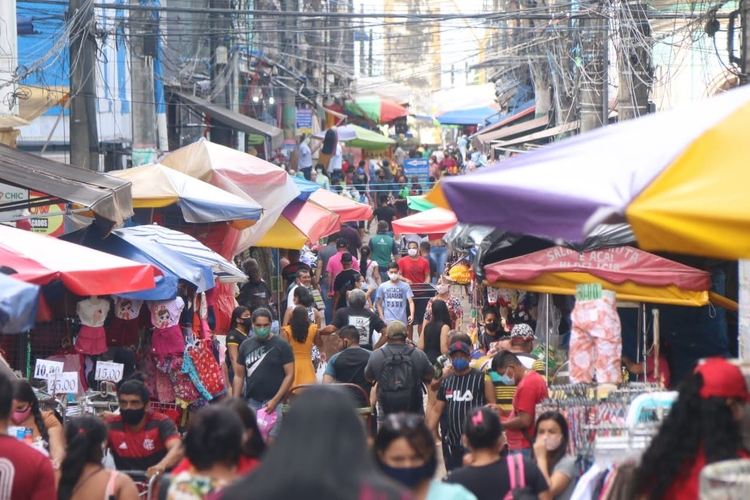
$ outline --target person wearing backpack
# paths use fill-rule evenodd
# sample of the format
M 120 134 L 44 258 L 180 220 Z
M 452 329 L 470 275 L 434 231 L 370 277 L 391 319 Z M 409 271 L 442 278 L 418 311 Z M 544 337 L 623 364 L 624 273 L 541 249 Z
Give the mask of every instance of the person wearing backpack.
M 467 343 L 454 340 L 449 347 L 449 354 L 452 367 L 446 369 L 449 373 L 441 380 L 436 400 L 428 417 L 428 424 L 431 430 L 437 435 L 437 428 L 444 411 L 447 417 L 443 427 L 442 438 L 442 449 L 446 470 L 450 471 L 462 466 L 465 451 L 462 445 L 463 426 L 467 414 L 473 408 L 495 402 L 494 387 L 491 380 L 485 380 L 484 373 L 480 371 L 470 367 L 471 349 Z
M 402 321 L 392 321 L 386 328 L 387 344 L 372 353 L 365 369 L 365 378 L 370 382 L 377 383 L 377 389 L 378 423 L 382 422 L 385 415 L 404 412 L 424 415 L 423 392 L 423 382 L 428 383 L 432 380 L 434 373 L 432 365 L 424 352 L 407 343 L 407 327 Z
M 470 450 L 472 459 L 470 464 L 453 471 L 444 478 L 444 482 L 462 485 L 476 496 L 478 500 L 552 500 L 551 491 L 543 473 L 533 461 L 518 454 L 511 454 L 503 458 L 501 452 L 506 443 L 502 425 L 496 411 L 487 407 L 478 407 L 469 411 L 464 426 L 463 444 Z

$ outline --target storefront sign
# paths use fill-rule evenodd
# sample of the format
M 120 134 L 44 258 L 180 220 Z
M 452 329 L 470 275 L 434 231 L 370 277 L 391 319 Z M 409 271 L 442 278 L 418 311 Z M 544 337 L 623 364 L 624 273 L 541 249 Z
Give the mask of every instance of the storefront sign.
M 95 380 L 100 380 L 119 382 L 123 376 L 124 365 L 120 363 L 107 362 L 103 361 L 98 361 L 96 365 Z
M 61 236 L 64 232 L 64 215 L 46 215 L 51 213 L 60 214 L 66 211 L 66 205 L 62 203 L 54 203 L 37 207 L 31 207 L 28 211 L 31 216 L 36 216 L 29 220 L 32 232 L 53 236 Z M 38 198 L 47 197 L 42 193 L 31 190 L 30 195 L 31 201 Z
M 78 393 L 78 372 L 63 372 L 61 373 L 55 374 L 48 378 L 48 392 L 55 394 L 62 394 L 67 393 L 74 394 Z
M 296 135 L 300 135 L 304 134 L 308 135 L 312 134 L 313 130 L 312 128 L 313 122 L 313 110 L 306 108 L 296 108 Z
M 600 250 L 590 251 L 583 253 L 570 249 L 558 246 L 548 249 L 545 255 L 546 261 L 545 265 L 553 266 L 561 268 L 582 269 L 588 268 L 618 271 L 622 268 L 627 268 L 637 263 L 639 259 L 639 254 L 636 249 L 624 246 Z
M 48 379 L 51 375 L 58 374 L 63 372 L 64 364 L 63 362 L 46 360 L 42 359 L 37 359 L 35 365 L 34 378 L 44 380 Z
M 420 185 L 425 189 L 428 187 L 429 175 L 429 160 L 422 158 L 405 158 L 403 162 L 404 174 L 407 178 L 408 181 L 411 181 L 412 177 L 416 176 L 419 180 Z

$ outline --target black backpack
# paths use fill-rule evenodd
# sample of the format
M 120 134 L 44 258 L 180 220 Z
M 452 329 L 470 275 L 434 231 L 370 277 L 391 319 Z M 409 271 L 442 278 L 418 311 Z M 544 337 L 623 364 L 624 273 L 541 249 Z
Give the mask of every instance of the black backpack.
M 414 370 L 411 356 L 414 351 L 413 347 L 404 353 L 395 351 L 386 346 L 382 348 L 386 359 L 378 381 L 378 400 L 385 414 L 404 412 L 420 412 L 422 406 L 415 396 L 419 388 L 418 383 L 414 376 Z

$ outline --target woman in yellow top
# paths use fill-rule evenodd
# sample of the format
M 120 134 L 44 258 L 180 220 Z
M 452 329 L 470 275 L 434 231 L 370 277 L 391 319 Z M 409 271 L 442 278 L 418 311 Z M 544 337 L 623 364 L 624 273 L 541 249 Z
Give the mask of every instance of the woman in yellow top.
M 12 425 L 32 429 L 34 442 L 39 441 L 40 445 L 49 453 L 53 466 L 57 472 L 65 454 L 65 443 L 62 426 L 55 416 L 53 411 L 41 411 L 39 401 L 28 381 L 16 379 L 13 383 L 13 411 L 11 415 Z
M 307 308 L 303 306 L 296 306 L 292 312 L 289 324 L 282 329 L 281 335 L 291 346 L 293 350 L 295 361 L 295 372 L 294 385 L 311 384 L 315 384 L 317 380 L 311 357 L 313 344 L 319 339 L 320 335 L 317 325 L 312 324 L 309 318 Z

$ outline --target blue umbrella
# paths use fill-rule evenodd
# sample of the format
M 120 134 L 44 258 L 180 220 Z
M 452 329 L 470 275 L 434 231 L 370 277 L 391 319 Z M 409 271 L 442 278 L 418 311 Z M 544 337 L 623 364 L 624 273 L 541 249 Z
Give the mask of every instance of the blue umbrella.
M 30 330 L 34 326 L 38 308 L 40 287 L 36 285 L 17 280 L 4 274 L 0 274 L 0 332 L 4 334 L 20 333 Z
M 126 298 L 141 300 L 169 300 L 176 296 L 179 279 L 183 279 L 195 285 L 199 292 L 214 288 L 214 279 L 210 266 L 192 260 L 162 245 L 152 242 L 142 242 L 136 245 L 114 235 L 102 239 L 92 235 L 84 240 L 83 244 L 92 248 L 125 258 L 139 262 L 153 264 L 163 272 L 164 276 L 155 279 L 156 285 L 154 289 L 124 294 L 119 294 Z
M 297 198 L 298 200 L 307 201 L 310 195 L 322 187 L 315 182 L 309 181 L 303 178 L 297 177 L 292 177 L 294 182 L 299 189 L 301 194 Z

